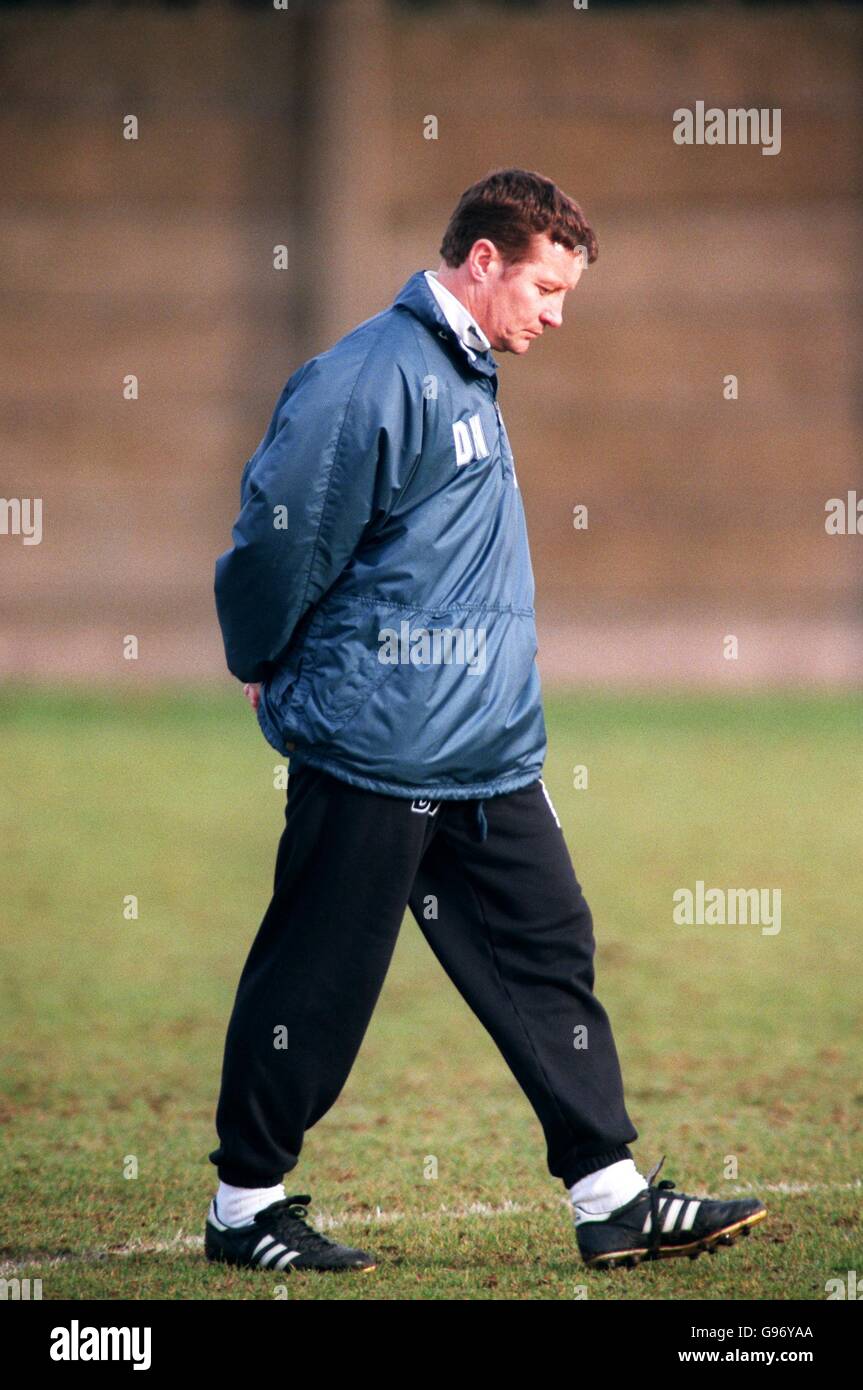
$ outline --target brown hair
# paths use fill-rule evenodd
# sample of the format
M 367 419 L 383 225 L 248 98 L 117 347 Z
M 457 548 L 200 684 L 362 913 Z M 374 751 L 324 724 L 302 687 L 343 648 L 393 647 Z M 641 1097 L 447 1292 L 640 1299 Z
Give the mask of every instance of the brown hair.
M 462 264 L 476 240 L 482 238 L 491 240 L 507 263 L 514 264 L 529 257 L 533 236 L 544 234 L 571 250 L 585 247 L 588 265 L 598 258 L 597 238 L 579 205 L 548 179 L 537 173 L 517 168 L 494 170 L 463 192 L 451 216 L 439 251 L 447 265 L 454 268 Z

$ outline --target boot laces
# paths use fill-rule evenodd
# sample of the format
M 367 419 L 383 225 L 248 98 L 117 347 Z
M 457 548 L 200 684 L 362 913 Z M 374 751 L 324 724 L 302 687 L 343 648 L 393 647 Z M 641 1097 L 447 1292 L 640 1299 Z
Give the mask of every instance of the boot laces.
M 276 1202 L 266 1209 L 266 1221 L 279 1235 L 286 1238 L 301 1251 L 324 1247 L 331 1248 L 336 1243 L 307 1225 L 308 1207 L 312 1197 L 308 1194 L 287 1197 Z
M 666 1179 L 655 1184 L 655 1180 L 665 1161 L 665 1154 L 660 1159 L 647 1174 L 647 1194 L 649 1198 L 651 1211 L 650 1233 L 648 1243 L 649 1257 L 655 1256 L 661 1245 L 661 1237 L 659 1199 L 659 1192 L 665 1190 L 674 1190 L 675 1186 L 674 1181 Z

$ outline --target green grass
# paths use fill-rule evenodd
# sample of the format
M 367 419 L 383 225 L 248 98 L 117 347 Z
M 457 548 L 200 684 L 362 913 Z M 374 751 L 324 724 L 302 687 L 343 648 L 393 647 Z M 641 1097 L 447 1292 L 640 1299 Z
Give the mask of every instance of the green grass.
M 642 1172 L 665 1152 L 664 1173 L 685 1189 L 722 1194 L 749 1182 L 761 1190 L 771 1214 L 746 1243 L 712 1257 L 600 1274 L 581 1266 L 561 1184 L 549 1177 L 540 1125 L 489 1038 L 448 982 L 409 916 L 365 1044 L 340 1100 L 310 1133 L 288 1191 L 313 1193 L 313 1212 L 333 1216 L 339 1237 L 375 1250 L 379 1269 L 363 1276 L 296 1275 L 287 1281 L 290 1299 L 570 1299 L 585 1285 L 590 1299 L 823 1299 L 825 1280 L 861 1267 L 860 1164 L 863 1103 L 859 1045 L 859 924 L 863 887 L 860 820 L 863 725 L 860 700 L 828 697 L 632 698 L 558 694 L 546 696 L 550 749 L 544 777 L 561 817 L 597 933 L 597 990 L 613 1021 Z M 3 1050 L 0 1157 L 5 1180 L 1 1272 L 43 1279 L 43 1298 L 271 1299 L 285 1277 L 209 1267 L 198 1244 L 215 1174 L 208 1162 L 225 1027 L 245 954 L 267 902 L 285 795 L 273 787 L 274 754 L 237 693 L 69 694 L 18 687 L 0 693 L 0 770 L 6 798 L 0 836 Z M 675 926 L 670 895 L 699 878 L 709 885 L 782 888 L 782 930 L 770 937 L 755 926 Z M 577 763 L 589 768 L 588 790 L 571 786 Z M 122 916 L 127 894 L 138 895 L 139 919 Z M 438 1159 L 438 1179 L 422 1176 L 427 1154 Z M 137 1179 L 122 1176 L 128 1155 L 138 1159 Z M 739 1163 L 735 1182 L 724 1177 L 729 1154 Z

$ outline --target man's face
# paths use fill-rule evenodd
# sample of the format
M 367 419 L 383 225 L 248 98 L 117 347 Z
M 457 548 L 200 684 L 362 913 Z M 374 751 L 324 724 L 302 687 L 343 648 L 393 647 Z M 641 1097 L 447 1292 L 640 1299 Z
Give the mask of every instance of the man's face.
M 493 254 L 486 260 L 484 281 L 478 295 L 481 301 L 477 316 L 494 350 L 524 354 L 534 340 L 548 327 L 559 327 L 562 322 L 564 296 L 568 291 L 575 288 L 586 264 L 586 251 L 570 250 L 543 234 L 534 237 L 528 259 L 510 266 L 500 258 L 490 242 L 481 243 L 485 247 L 492 247 Z

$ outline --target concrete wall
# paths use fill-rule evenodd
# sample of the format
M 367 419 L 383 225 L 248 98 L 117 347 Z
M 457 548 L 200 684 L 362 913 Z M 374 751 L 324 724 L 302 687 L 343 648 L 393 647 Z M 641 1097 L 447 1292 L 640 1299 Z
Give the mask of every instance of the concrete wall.
M 826 536 L 824 501 L 862 484 L 857 400 L 860 306 L 855 274 L 860 227 L 858 15 L 845 8 L 575 12 L 562 5 L 524 16 L 468 6 L 418 14 L 363 0 L 285 14 L 206 6 L 184 12 L 92 9 L 3 13 L 0 34 L 6 100 L 0 119 L 5 250 L 0 342 L 6 386 L 0 496 L 43 498 L 42 544 L 0 534 L 0 664 L 10 674 L 104 678 L 225 675 L 211 595 L 214 557 L 228 545 L 243 464 L 258 442 L 284 380 L 306 357 L 388 302 L 415 268 L 437 266 L 440 234 L 460 190 L 490 168 L 519 163 L 551 175 L 583 204 L 598 232 L 601 256 L 566 303 L 566 322 L 517 361 L 501 355 L 501 400 L 528 512 L 538 589 L 544 670 L 555 677 L 639 681 L 860 680 L 861 536 Z M 700 99 L 711 105 L 782 108 L 782 153 L 765 158 L 756 147 L 675 146 L 671 113 Z M 744 638 L 746 662 L 722 662 L 721 637 L 731 631 Z M 140 637 L 140 661 L 122 660 L 123 635 Z M 133 112 L 141 123 L 137 142 L 122 139 L 123 117 Z M 739 376 L 740 400 L 723 400 L 725 374 Z M 588 505 L 589 530 L 572 529 L 572 507 Z M 272 247 L 288 245 L 288 270 L 273 269 Z M 122 399 L 126 374 L 139 377 L 139 400 Z M 438 117 L 438 139 L 422 138 L 427 115 Z

